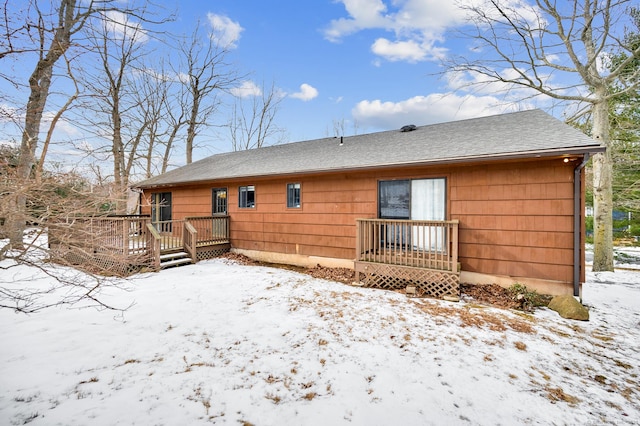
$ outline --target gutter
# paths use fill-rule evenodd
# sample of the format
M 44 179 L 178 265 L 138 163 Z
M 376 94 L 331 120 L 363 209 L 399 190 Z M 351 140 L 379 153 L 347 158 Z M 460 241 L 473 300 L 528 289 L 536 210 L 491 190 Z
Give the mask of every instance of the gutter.
M 581 189 L 582 184 L 581 173 L 582 170 L 590 159 L 590 153 L 586 152 L 584 155 L 583 160 L 574 170 L 574 239 L 573 244 L 574 248 L 573 271 L 573 296 L 582 299 L 580 293 L 580 277 L 581 267 L 580 256 L 583 245 L 581 239 L 582 234 L 581 229 L 581 214 L 582 216 Z
M 289 171 L 259 171 L 255 173 L 240 174 L 233 176 L 209 176 L 193 179 L 190 173 L 188 178 L 183 177 L 173 181 L 157 183 L 147 183 L 143 181 L 131 186 L 142 189 L 151 189 L 176 186 L 190 185 L 219 180 L 239 180 L 261 178 L 276 178 L 306 174 L 343 173 L 403 167 L 413 167 L 476 163 L 525 159 L 535 159 L 559 156 L 579 155 L 587 153 L 605 152 L 605 147 L 593 146 L 570 147 L 531 151 L 490 154 L 481 154 L 477 155 L 405 161 L 401 161 L 390 163 L 375 163 L 364 165 L 352 165 L 332 167 L 322 167 L 311 169 L 301 169 Z M 171 173 L 189 165 L 167 172 Z M 243 151 L 239 151 L 231 154 L 238 154 Z M 210 165 L 210 169 L 217 168 Z M 158 177 L 149 179 L 154 180 Z M 220 169 L 225 167 L 216 167 Z

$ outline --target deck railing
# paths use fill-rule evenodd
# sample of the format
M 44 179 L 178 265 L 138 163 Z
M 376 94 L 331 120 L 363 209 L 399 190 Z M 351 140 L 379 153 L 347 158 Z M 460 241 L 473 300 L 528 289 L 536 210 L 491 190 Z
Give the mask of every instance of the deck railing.
M 147 247 L 149 258 L 150 263 L 152 268 L 156 271 L 160 269 L 161 241 L 161 237 L 157 230 L 149 221 L 146 225 L 146 235 Z
M 185 252 L 187 252 L 194 263 L 197 261 L 197 237 L 198 233 L 194 227 L 189 221 L 185 221 L 184 223 L 183 236 L 183 245 Z
M 149 217 L 141 216 L 126 216 L 122 217 L 71 217 L 57 220 L 49 223 L 49 240 L 50 244 L 62 243 L 67 245 L 81 247 L 96 252 L 117 254 L 126 256 L 142 254 L 146 249 L 146 224 L 150 221 Z
M 147 264 L 157 270 L 160 266 L 160 253 L 165 252 L 185 250 L 195 262 L 197 258 L 197 248 L 210 245 L 229 243 L 229 216 L 194 217 L 181 220 L 152 222 L 149 216 L 130 216 L 106 217 L 72 217 L 49 222 L 48 229 L 50 247 L 74 247 L 87 255 L 103 259 L 107 256 L 122 264 L 141 265 Z
M 197 232 L 197 245 L 215 244 L 229 242 L 229 216 L 208 216 L 206 217 L 188 217 L 184 219 L 193 226 Z
M 433 269 L 455 272 L 458 267 L 458 221 L 431 221 L 409 220 L 367 219 L 357 219 L 356 239 L 356 261 L 372 262 Z
M 151 223 L 160 235 L 161 251 L 183 250 L 184 220 L 170 220 L 168 221 L 155 221 Z

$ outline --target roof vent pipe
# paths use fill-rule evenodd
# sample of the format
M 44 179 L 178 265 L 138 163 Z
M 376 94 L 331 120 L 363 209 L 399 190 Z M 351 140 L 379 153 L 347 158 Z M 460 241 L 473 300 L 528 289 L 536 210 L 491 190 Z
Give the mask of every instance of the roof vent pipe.
M 343 136 L 340 137 L 340 142 L 339 146 L 343 146 Z

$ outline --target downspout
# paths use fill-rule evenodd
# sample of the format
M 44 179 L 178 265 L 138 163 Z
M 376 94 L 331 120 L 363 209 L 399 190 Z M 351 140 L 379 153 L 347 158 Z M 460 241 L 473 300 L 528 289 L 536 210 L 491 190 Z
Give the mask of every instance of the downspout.
M 581 199 L 581 188 L 582 184 L 581 173 L 582 170 L 590 159 L 590 153 L 585 153 L 582 161 L 574 170 L 574 237 L 573 246 L 574 250 L 573 273 L 573 288 L 574 286 L 573 296 L 581 299 L 580 290 L 580 277 L 581 267 L 580 256 L 582 248 L 582 243 L 581 238 L 582 234 L 581 225 L 582 206 Z

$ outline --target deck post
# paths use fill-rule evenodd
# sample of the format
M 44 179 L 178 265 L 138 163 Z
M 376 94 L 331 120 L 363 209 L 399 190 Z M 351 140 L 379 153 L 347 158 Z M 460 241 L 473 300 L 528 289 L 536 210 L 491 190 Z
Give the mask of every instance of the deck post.
M 455 272 L 459 272 L 458 269 L 458 233 L 459 221 L 455 219 L 452 223 L 451 256 L 451 262 L 452 262 L 450 270 Z
M 122 252 L 123 256 L 128 256 L 129 252 L 129 228 L 130 224 L 128 219 L 124 218 L 122 222 Z

